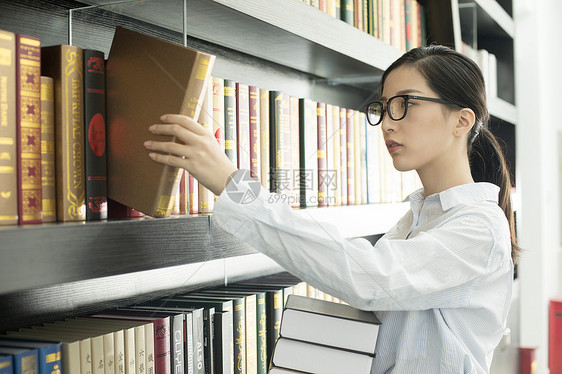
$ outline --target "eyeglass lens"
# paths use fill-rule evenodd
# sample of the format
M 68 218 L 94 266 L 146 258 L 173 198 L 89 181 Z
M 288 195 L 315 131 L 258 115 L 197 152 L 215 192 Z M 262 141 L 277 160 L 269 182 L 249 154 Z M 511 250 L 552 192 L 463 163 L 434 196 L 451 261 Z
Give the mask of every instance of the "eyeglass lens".
M 387 111 L 389 115 L 392 120 L 399 120 L 403 118 L 405 114 L 407 105 L 406 103 L 407 99 L 405 97 L 397 96 L 390 99 L 387 103 Z M 381 102 L 375 102 L 370 105 L 367 109 L 367 113 L 369 122 L 374 125 L 381 123 L 383 112 L 383 107 Z

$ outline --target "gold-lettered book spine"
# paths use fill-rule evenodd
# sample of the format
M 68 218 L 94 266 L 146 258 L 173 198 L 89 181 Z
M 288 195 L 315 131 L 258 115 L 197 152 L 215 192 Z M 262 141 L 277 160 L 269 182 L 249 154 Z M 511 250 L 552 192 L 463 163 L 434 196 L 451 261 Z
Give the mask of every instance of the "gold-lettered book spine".
M 0 225 L 12 225 L 17 223 L 17 177 L 16 170 L 17 166 L 16 153 L 16 83 L 15 48 L 15 34 L 10 32 L 0 30 Z
M 41 174 L 42 196 L 43 222 L 51 222 L 56 221 L 56 204 L 55 169 L 55 146 L 54 113 L 54 81 L 51 77 L 42 76 L 41 79 Z
M 40 42 L 38 38 L 20 34 L 16 34 L 16 100 L 17 120 L 16 124 L 17 134 L 18 186 L 18 223 L 42 223 L 41 173 L 41 168 L 40 97 L 40 71 L 41 65 Z
M 84 137 L 83 94 L 83 53 L 80 47 L 66 45 L 42 47 L 42 75 L 53 77 L 55 88 L 55 125 L 56 143 L 55 156 L 57 221 L 80 221 L 85 220 L 86 213 L 85 206 Z

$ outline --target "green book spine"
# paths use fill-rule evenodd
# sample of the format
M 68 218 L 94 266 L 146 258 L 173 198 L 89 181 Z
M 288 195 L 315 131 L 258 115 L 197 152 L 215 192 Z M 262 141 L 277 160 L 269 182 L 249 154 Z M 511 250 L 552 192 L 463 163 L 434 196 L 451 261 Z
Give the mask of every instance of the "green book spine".
M 354 26 L 354 6 L 353 1 L 355 0 L 341 0 L 341 20 L 353 26 Z

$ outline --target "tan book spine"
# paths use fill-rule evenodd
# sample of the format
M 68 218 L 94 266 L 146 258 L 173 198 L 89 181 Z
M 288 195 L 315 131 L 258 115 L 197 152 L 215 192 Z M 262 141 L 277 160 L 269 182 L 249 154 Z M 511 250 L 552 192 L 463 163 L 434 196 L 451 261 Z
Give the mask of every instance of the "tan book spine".
M 225 152 L 225 118 L 224 87 L 224 78 L 213 77 L 213 85 L 212 89 L 213 95 L 213 133 L 222 151 Z M 219 196 L 215 196 L 215 201 L 217 197 Z
M 259 117 L 260 125 L 260 153 L 261 161 L 260 165 L 261 171 L 261 182 L 263 187 L 268 191 L 270 190 L 270 161 L 269 157 L 270 153 L 270 137 L 269 130 L 270 132 L 269 117 L 269 90 L 265 89 L 260 89 L 260 119 Z
M 16 76 L 15 49 L 15 34 L 10 32 L 0 30 L 0 225 L 12 225 L 17 223 L 17 177 L 16 170 L 17 166 L 16 151 Z
M 361 161 L 361 131 L 360 112 L 355 110 L 353 111 L 354 131 L 354 169 L 355 183 L 354 185 L 355 189 L 355 204 L 359 205 L 363 203 L 362 200 L 362 190 L 361 188 L 362 184 Z
M 291 159 L 291 172 L 289 177 L 290 179 L 291 197 L 290 202 L 293 208 L 300 208 L 300 165 L 299 130 L 299 98 L 294 96 L 289 96 L 290 110 L 290 137 L 291 141 L 290 145 Z
M 83 53 L 80 47 L 65 45 L 42 47 L 42 74 L 53 77 L 55 84 L 55 121 L 56 147 L 55 152 L 57 216 L 57 221 L 81 221 L 86 219 L 85 196 L 84 141 L 83 90 Z
M 43 222 L 51 222 L 56 221 L 56 206 L 55 165 L 55 139 L 54 106 L 54 81 L 51 77 L 42 76 L 41 79 L 41 174 L 42 196 Z
M 199 116 L 199 122 L 208 133 L 212 134 L 213 130 L 213 87 L 210 83 L 206 88 L 204 93 L 203 102 L 200 115 Z M 201 184 L 199 184 L 199 213 L 209 214 L 213 212 L 215 196 L 212 192 Z

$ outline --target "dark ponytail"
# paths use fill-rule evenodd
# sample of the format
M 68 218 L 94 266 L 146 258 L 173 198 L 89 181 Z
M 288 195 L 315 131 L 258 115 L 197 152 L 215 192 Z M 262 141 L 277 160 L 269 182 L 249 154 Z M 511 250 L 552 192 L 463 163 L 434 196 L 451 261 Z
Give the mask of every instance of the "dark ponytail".
M 500 187 L 498 204 L 504 212 L 509 224 L 511 235 L 511 257 L 515 265 L 521 248 L 517 245 L 513 212 L 511 207 L 510 194 L 512 188 L 509 171 L 502 151 L 496 137 L 483 125 L 489 121 L 489 115 L 486 103 L 486 94 L 483 75 L 476 63 L 466 56 L 447 47 L 436 45 L 431 45 L 410 50 L 393 63 L 383 74 L 380 89 L 382 94 L 385 81 L 389 73 L 400 66 L 406 65 L 415 67 L 425 79 L 429 87 L 441 98 L 450 103 L 457 103 L 449 105 L 451 110 L 458 110 L 459 106 L 472 109 L 475 114 L 476 119 L 467 140 L 467 148 L 471 172 L 474 182 L 490 182 Z

